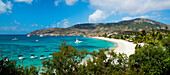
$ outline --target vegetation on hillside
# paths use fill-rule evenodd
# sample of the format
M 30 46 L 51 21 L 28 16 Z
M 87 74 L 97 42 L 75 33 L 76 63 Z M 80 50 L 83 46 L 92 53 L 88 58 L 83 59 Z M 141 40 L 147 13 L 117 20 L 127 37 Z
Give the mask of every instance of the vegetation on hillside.
M 93 23 L 81 24 L 73 25 L 72 27 L 66 28 L 51 28 L 39 30 L 34 31 L 28 34 L 29 35 L 49 35 L 53 34 L 58 35 L 81 35 L 92 36 L 96 36 L 103 35 L 105 33 L 110 33 L 117 32 L 119 33 L 127 31 L 141 31 L 143 29 L 147 30 L 156 29 L 164 29 L 166 26 L 166 24 L 165 24 L 151 20 L 142 18 L 138 18 L 134 19 L 125 21 L 123 21 L 116 23 Z

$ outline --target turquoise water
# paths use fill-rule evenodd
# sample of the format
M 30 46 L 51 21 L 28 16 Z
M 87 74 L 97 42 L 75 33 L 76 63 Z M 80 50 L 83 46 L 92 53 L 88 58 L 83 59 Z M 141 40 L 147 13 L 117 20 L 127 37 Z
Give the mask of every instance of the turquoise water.
M 81 36 L 42 36 L 44 37 L 36 36 L 32 36 L 28 37 L 25 35 L 0 35 L 0 48 L 2 51 L 2 53 L 3 57 L 7 57 L 11 59 L 9 60 L 17 60 L 17 63 L 21 65 L 28 66 L 33 65 L 37 67 L 41 66 L 43 60 L 41 60 L 39 59 L 40 55 L 43 55 L 47 57 L 47 59 L 50 53 L 51 55 L 54 51 L 58 51 L 58 46 L 60 46 L 62 41 L 68 42 L 67 43 L 68 45 L 72 45 L 75 48 L 80 50 L 83 49 L 87 49 L 89 53 L 95 50 L 97 51 L 99 49 L 110 47 L 114 47 L 114 43 L 113 43 L 106 41 L 90 38 L 85 37 Z M 21 60 L 18 59 L 18 55 L 22 55 L 27 59 Z M 30 58 L 31 54 L 33 54 L 39 58 L 33 59 Z M 84 41 L 81 43 L 75 43 L 76 38 L 81 41 Z M 17 40 L 11 40 L 15 38 L 19 39 Z M 36 41 L 37 40 L 39 41 Z

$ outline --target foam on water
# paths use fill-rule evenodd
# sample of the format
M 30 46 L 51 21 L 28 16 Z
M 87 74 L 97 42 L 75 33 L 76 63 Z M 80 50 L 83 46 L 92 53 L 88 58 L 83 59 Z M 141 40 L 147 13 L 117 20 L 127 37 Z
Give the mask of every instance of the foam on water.
M 75 48 L 80 50 L 85 49 L 86 49 L 90 52 L 94 51 L 94 50 L 98 51 L 96 50 L 109 47 L 114 47 L 114 43 L 109 42 L 101 40 L 90 38 L 85 37 L 81 36 L 45 36 L 41 37 L 37 36 L 32 36 L 28 37 L 25 35 L 0 35 L 0 48 L 2 51 L 3 58 L 4 57 L 8 57 L 12 60 L 17 60 L 17 63 L 21 65 L 28 66 L 33 65 L 37 67 L 41 66 L 43 60 L 41 60 L 39 59 L 42 54 L 48 58 L 49 54 L 52 54 L 55 50 L 57 53 L 58 49 L 58 46 L 60 46 L 62 41 L 68 42 L 67 43 L 68 45 L 72 45 Z M 18 55 L 22 55 L 27 59 L 22 60 L 18 60 Z M 33 54 L 38 57 L 35 59 L 31 59 L 31 54 Z M 76 39 L 76 38 L 81 41 L 84 41 L 80 43 L 75 43 Z M 19 39 L 17 40 L 11 40 L 15 38 Z M 36 41 L 37 40 L 39 41 Z

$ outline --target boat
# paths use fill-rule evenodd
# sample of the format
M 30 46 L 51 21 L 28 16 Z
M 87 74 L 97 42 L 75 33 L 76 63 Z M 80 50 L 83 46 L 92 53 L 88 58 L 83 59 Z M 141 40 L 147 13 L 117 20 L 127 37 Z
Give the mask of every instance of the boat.
M 33 54 L 32 53 L 30 58 L 35 59 L 33 58 L 37 58 L 38 57 Z
M 36 40 L 37 43 L 39 40 Z
M 83 41 L 79 41 L 76 37 L 76 39 L 75 43 L 81 43 Z
M 43 35 L 40 35 L 40 37 L 43 37 Z
M 27 35 L 27 37 L 30 37 L 30 35 Z
M 26 58 L 21 55 L 18 55 L 18 59 L 21 60 Z
M 13 38 L 15 39 L 11 39 L 14 41 L 19 40 L 17 38 Z
M 39 59 L 42 60 L 42 59 L 46 59 L 47 58 L 43 55 L 41 55 Z
M 50 53 L 48 57 L 52 57 L 52 53 L 51 55 Z
M 4 60 L 7 62 L 11 60 L 9 59 Z

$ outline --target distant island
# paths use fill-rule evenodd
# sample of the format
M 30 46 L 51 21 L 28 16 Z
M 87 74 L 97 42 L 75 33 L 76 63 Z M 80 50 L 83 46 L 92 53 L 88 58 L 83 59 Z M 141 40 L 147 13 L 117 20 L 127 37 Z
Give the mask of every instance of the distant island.
M 164 29 L 166 28 L 164 27 L 170 26 L 156 21 L 144 18 L 136 18 L 136 19 L 121 21 L 117 23 L 92 23 L 80 24 L 74 25 L 68 28 L 52 28 L 37 30 L 29 33 L 26 35 L 77 35 L 94 36 L 99 36 L 104 34 L 107 33 L 117 34 L 129 32 L 136 32 L 144 30 L 142 29 L 149 30 L 154 29 L 159 30 Z M 169 28 L 170 28 L 170 27 L 167 27 Z

